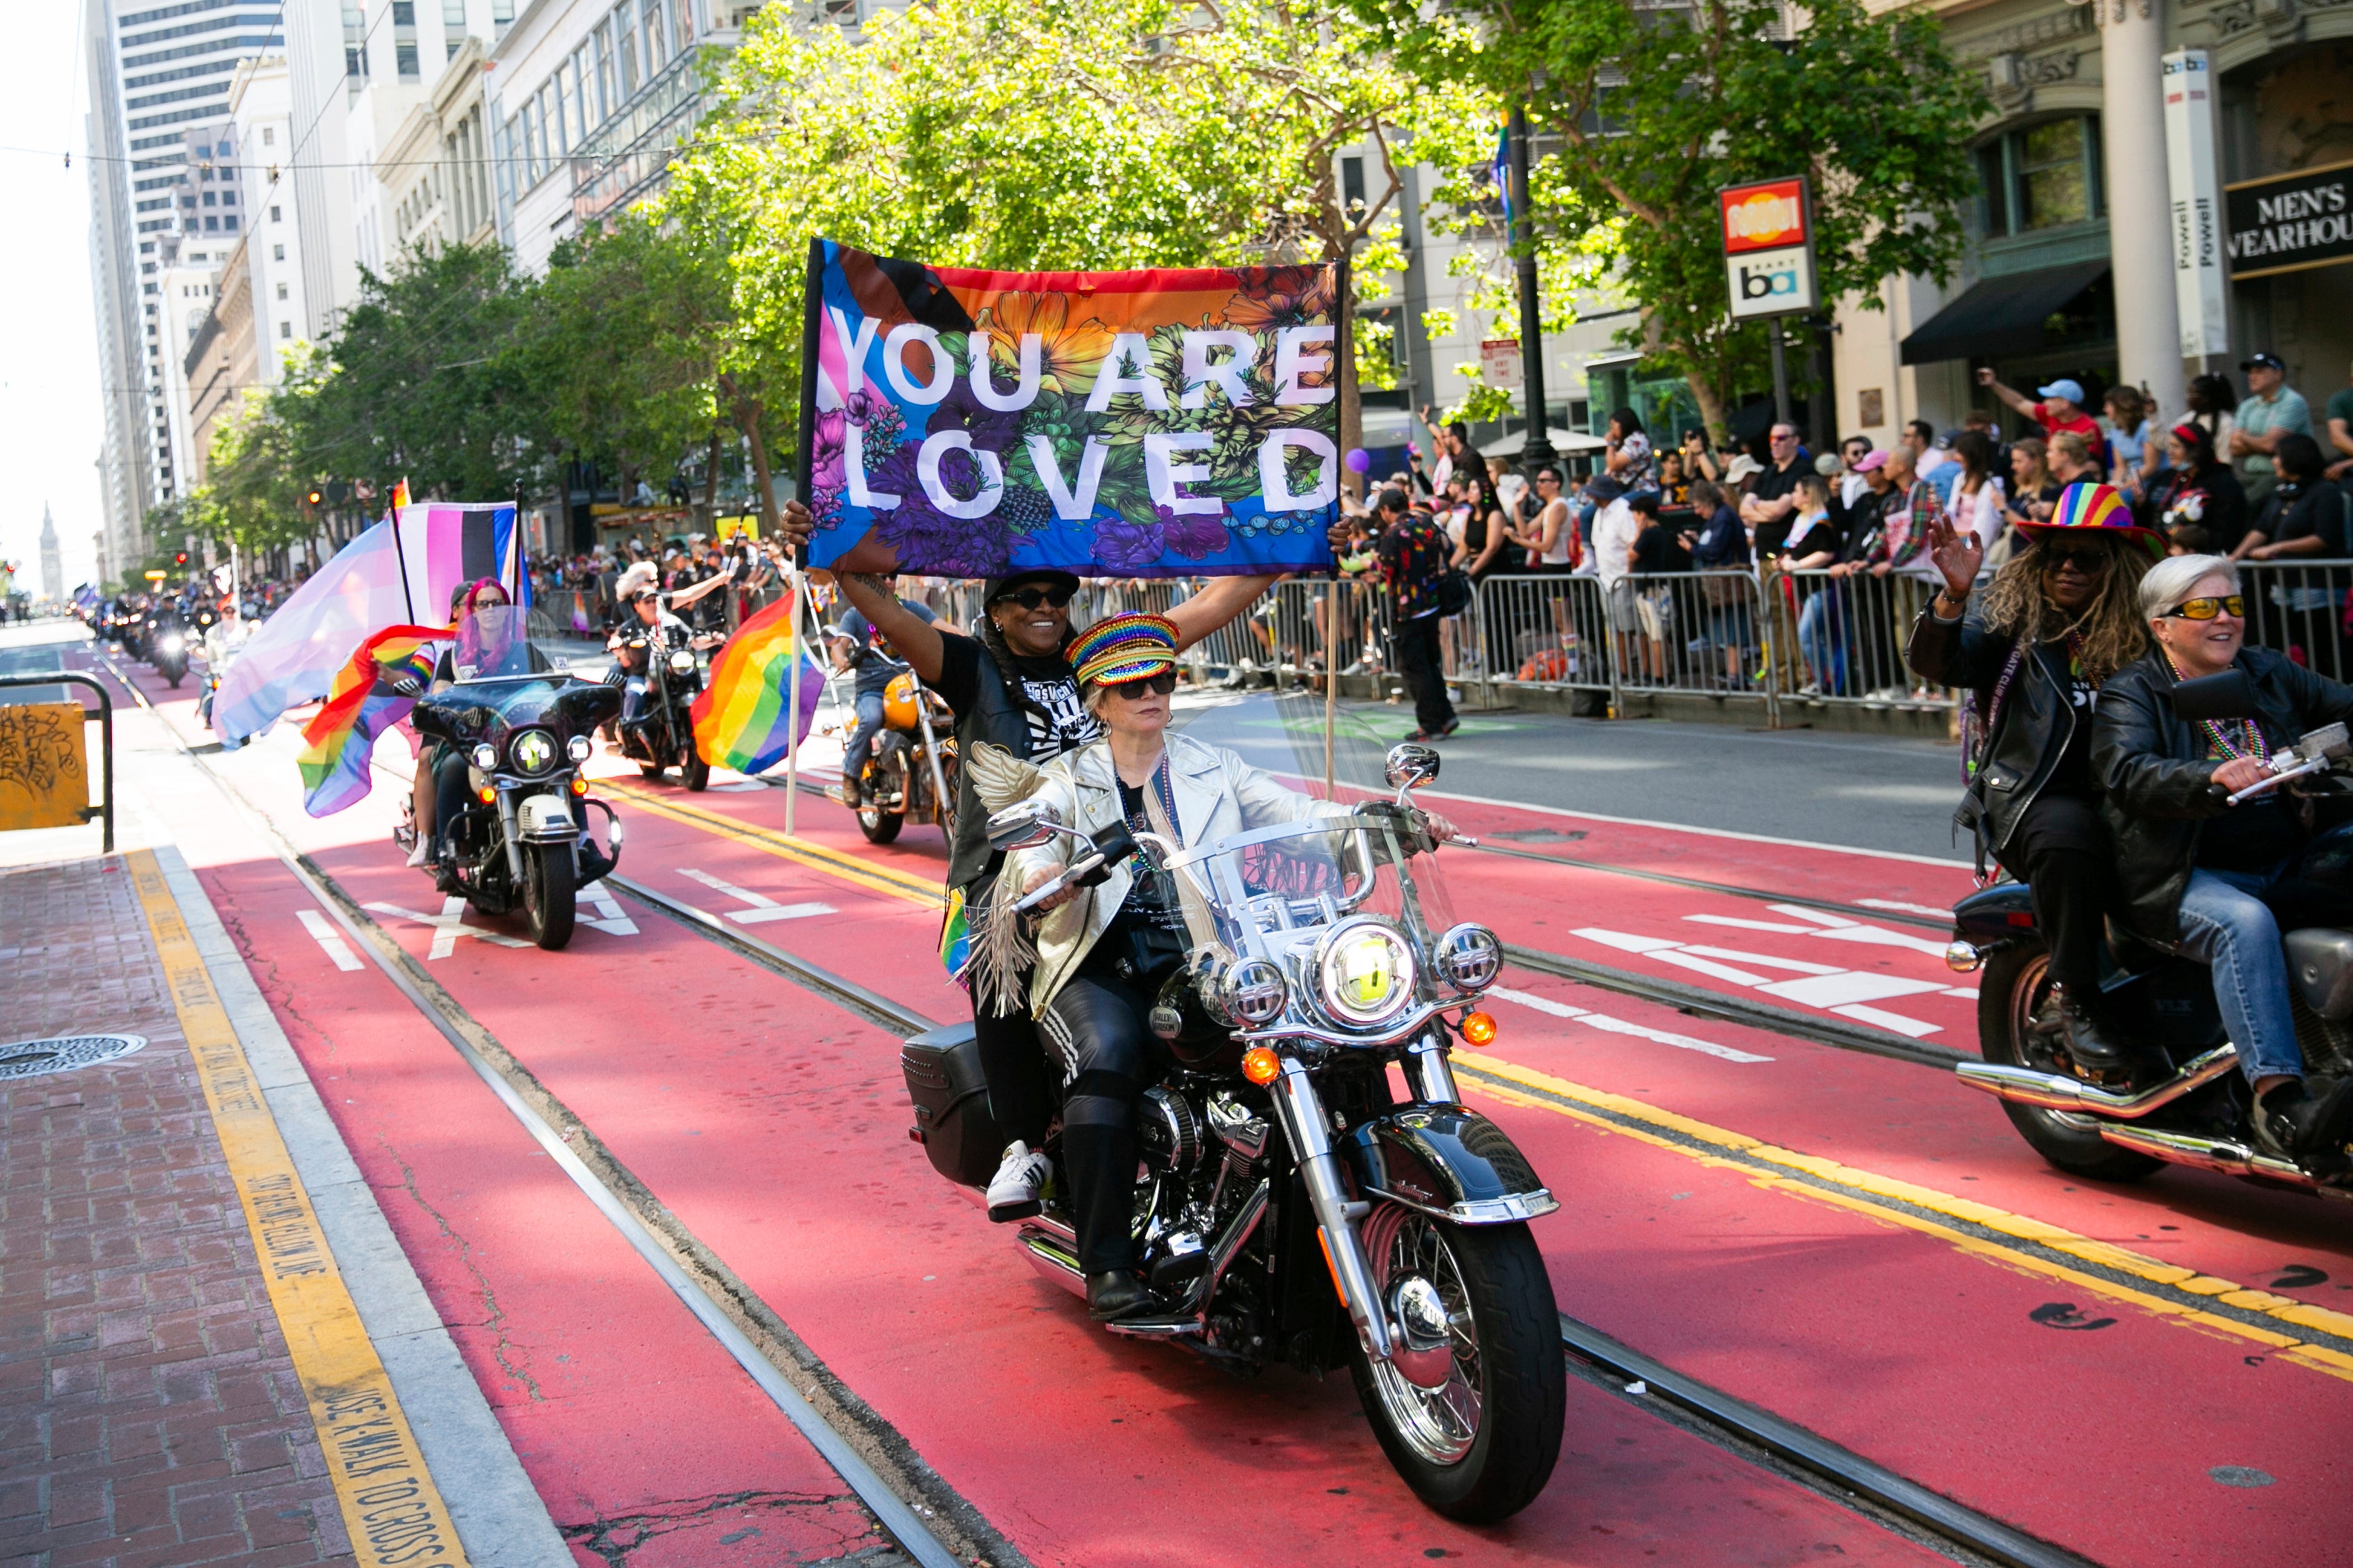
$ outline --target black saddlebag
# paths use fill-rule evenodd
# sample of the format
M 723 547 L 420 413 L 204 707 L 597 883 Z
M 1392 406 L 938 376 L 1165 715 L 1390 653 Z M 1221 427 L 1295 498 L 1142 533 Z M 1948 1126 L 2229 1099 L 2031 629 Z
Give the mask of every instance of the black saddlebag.
M 992 1119 L 973 1024 L 966 1021 L 937 1028 L 905 1041 L 901 1060 L 914 1118 L 909 1135 L 923 1145 L 934 1167 L 943 1175 L 967 1187 L 985 1187 L 994 1175 L 1009 1138 Z

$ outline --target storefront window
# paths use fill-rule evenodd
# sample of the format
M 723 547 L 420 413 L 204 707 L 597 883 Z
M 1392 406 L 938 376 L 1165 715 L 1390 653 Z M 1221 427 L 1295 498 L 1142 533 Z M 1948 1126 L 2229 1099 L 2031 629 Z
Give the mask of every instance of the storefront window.
M 2006 133 L 1978 148 L 1984 237 L 1994 238 L 2091 221 L 2104 216 L 2104 203 L 2099 186 L 2100 136 L 2097 117 L 2084 116 L 2052 121 Z

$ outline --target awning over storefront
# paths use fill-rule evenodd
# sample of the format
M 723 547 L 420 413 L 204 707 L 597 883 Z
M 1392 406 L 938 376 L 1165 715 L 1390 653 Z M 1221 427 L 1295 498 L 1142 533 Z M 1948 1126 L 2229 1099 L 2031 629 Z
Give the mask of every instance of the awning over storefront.
M 2108 272 L 2108 261 L 2097 260 L 1983 279 L 1909 335 L 1901 345 L 1902 363 L 1916 364 L 1964 358 L 1986 359 L 2040 352 L 2044 345 L 2044 321 Z

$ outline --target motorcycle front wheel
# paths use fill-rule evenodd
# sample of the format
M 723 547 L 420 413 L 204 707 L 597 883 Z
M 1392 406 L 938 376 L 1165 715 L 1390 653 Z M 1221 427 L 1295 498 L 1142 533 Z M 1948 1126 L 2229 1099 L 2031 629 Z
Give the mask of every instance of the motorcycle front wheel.
M 702 792 L 707 788 L 712 766 L 696 749 L 691 747 L 680 763 L 681 780 L 689 792 Z
M 534 942 L 544 951 L 559 951 L 568 943 L 575 929 L 575 869 L 571 847 L 560 844 L 530 847 L 526 851 L 523 904 L 527 925 Z
M 1362 1406 L 1393 1467 L 1425 1504 L 1445 1517 L 1470 1523 L 1492 1523 L 1515 1514 L 1541 1493 L 1557 1460 L 1565 1423 L 1566 1372 L 1556 1303 L 1538 1248 L 1525 1226 L 1460 1226 L 1384 1201 L 1363 1222 L 1366 1252 L 1384 1301 L 1397 1281 L 1411 1274 L 1433 1285 L 1448 1313 L 1451 1362 L 1444 1383 L 1433 1389 L 1419 1386 L 1390 1363 L 1373 1363 L 1359 1346 L 1351 1352 L 1351 1370 Z
M 1997 952 L 1980 973 L 1978 1012 L 1981 1053 L 1987 1061 L 2058 1074 L 2066 1071 L 2051 1053 L 2048 1023 L 2042 1016 L 2050 994 L 2047 948 L 2037 939 L 2021 939 Z M 2092 1118 L 2003 1100 L 2002 1109 L 2022 1138 L 2047 1162 L 2065 1173 L 2088 1179 L 2124 1183 L 2137 1181 L 2163 1167 L 2163 1161 L 2111 1143 L 2101 1137 Z
M 869 842 L 881 846 L 896 840 L 904 824 L 904 810 L 892 811 L 882 808 L 878 802 L 893 792 L 904 803 L 904 774 L 880 763 L 869 763 L 864 778 L 866 802 L 859 806 L 856 815 L 862 835 Z

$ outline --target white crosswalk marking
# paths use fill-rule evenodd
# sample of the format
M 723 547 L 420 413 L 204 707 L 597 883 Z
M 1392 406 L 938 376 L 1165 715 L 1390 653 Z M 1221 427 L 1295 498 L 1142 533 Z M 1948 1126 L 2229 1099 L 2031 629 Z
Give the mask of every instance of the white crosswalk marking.
M 765 896 L 723 880 L 709 873 L 691 868 L 679 868 L 679 874 L 752 906 L 747 910 L 724 911 L 724 918 L 747 925 L 776 921 L 806 918 L 837 913 L 835 907 L 822 902 L 781 904 Z
M 440 915 L 423 914 L 387 902 L 371 901 L 364 907 L 373 911 L 395 915 L 432 930 L 433 935 L 427 957 L 428 962 L 445 958 L 453 953 L 458 937 L 463 936 L 510 948 L 525 948 L 533 944 L 501 933 L 461 923 L 467 906 L 462 897 L 452 895 L 447 897 Z
M 597 911 L 597 918 L 579 917 L 581 922 L 615 935 L 637 935 L 639 930 L 622 909 L 612 893 L 601 880 L 579 890 L 578 899 L 594 906 Z
M 1577 928 L 1573 934 L 1600 945 L 1747 986 L 1778 997 L 1836 1013 L 1915 1038 L 1943 1031 L 1941 1026 L 1873 1008 L 1866 1004 L 1894 997 L 1950 991 L 1942 981 L 1915 980 L 1717 946 L 1683 943 L 1667 939 L 1597 928 Z M 1773 912 L 1803 918 L 1809 923 L 1793 925 L 1708 915 L 1684 915 L 1683 919 L 1700 923 L 1824 939 L 1915 948 L 1942 957 L 1944 947 L 1797 904 L 1768 905 Z M 1797 978 L 1776 978 L 1755 969 L 1796 972 Z
M 1572 1020 L 1597 1030 L 1632 1037 L 1713 1056 L 1732 1062 L 1745 1064 L 1767 1063 L 1774 1059 L 1694 1037 L 1655 1029 L 1601 1014 L 1592 1013 L 1536 994 L 1500 986 L 1493 988 L 1486 994 L 1560 1018 Z
M 341 934 L 319 910 L 305 909 L 298 911 L 298 917 L 304 927 L 324 951 L 340 971 L 353 972 L 364 968 L 363 963 L 352 952 Z

